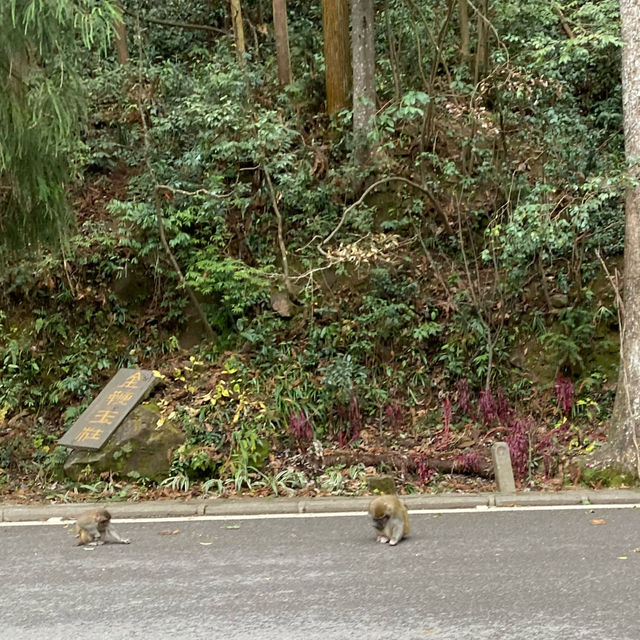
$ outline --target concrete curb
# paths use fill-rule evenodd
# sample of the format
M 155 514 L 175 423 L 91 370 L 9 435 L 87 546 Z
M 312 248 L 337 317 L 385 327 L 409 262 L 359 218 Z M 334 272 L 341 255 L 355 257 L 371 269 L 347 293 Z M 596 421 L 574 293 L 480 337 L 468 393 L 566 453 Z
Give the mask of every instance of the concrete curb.
M 38 505 L 0 505 L 0 522 L 17 522 L 55 520 L 74 520 L 80 513 L 94 508 L 107 506 L 114 518 L 181 517 L 208 515 L 236 516 L 244 515 L 316 513 L 365 511 L 372 496 L 350 497 L 282 498 L 246 498 L 230 499 L 216 498 L 186 501 L 172 500 L 135 503 L 85 503 Z M 488 493 L 472 494 L 424 494 L 401 496 L 410 510 L 428 509 L 432 510 L 481 507 L 546 506 L 617 504 L 640 504 L 640 490 L 567 490 L 552 493 L 540 492 L 523 492 L 511 494 Z

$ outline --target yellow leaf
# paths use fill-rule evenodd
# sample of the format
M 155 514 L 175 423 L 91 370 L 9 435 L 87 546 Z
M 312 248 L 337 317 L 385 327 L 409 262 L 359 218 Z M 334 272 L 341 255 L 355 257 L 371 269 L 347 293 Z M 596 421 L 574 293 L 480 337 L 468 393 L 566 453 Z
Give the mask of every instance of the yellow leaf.
M 213 544 L 212 542 L 200 542 L 199 544 L 203 546 L 209 546 Z

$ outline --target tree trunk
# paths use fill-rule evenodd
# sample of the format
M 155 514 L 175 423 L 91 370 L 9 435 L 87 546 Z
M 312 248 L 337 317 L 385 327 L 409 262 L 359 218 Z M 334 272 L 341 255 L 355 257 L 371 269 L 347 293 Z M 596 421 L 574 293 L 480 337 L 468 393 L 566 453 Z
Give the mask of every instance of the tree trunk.
M 245 67 L 245 51 L 246 51 L 241 7 L 240 0 L 230 0 L 231 20 L 232 18 L 233 29 L 235 38 L 236 52 L 237 59 L 241 67 Z
M 488 40 L 488 0 L 481 0 L 478 4 L 477 25 L 477 43 L 475 63 L 475 71 L 474 80 L 476 84 L 485 77 L 488 71 L 488 61 L 489 57 Z
M 121 17 L 120 20 L 114 21 L 115 41 L 117 57 L 119 64 L 123 65 L 127 64 L 129 59 L 128 52 L 126 30 L 124 22 Z M 118 7 L 122 12 L 122 5 L 118 2 Z
M 291 83 L 291 68 L 289 42 L 288 36 L 287 13 L 286 0 L 272 0 L 274 31 L 279 85 L 283 87 Z
M 324 468 L 337 465 L 349 466 L 362 463 L 366 466 L 378 466 L 382 464 L 404 473 L 415 473 L 417 469 L 417 458 L 397 451 L 389 451 L 385 453 L 367 453 L 353 449 L 349 450 L 339 449 L 335 450 L 324 450 L 322 459 L 313 462 L 321 463 Z M 482 451 L 471 468 L 465 461 L 463 456 L 447 459 L 438 458 L 431 456 L 421 458 L 423 463 L 427 467 L 446 474 L 471 474 L 479 477 L 494 478 L 494 470 L 491 458 Z
M 628 188 L 625 205 L 626 215 L 624 258 L 624 285 L 623 289 L 624 307 L 621 314 L 621 351 L 617 390 L 607 443 L 593 457 L 589 465 L 601 468 L 611 468 L 640 475 L 640 332 L 640 186 L 632 183 Z M 638 180 L 638 162 L 640 158 L 640 6 L 636 0 L 621 0 L 620 5 L 622 36 L 624 43 L 622 51 L 622 84 L 625 148 L 625 155 L 631 176 Z
M 459 20 L 460 42 L 460 47 L 463 64 L 464 63 L 468 62 L 470 55 L 470 34 L 469 27 L 468 4 L 468 0 L 459 0 Z
M 374 17 L 373 0 L 351 0 L 353 80 L 353 114 L 354 156 L 357 163 L 364 164 L 369 158 L 369 143 L 367 139 L 373 127 L 376 113 L 375 60 Z
M 349 106 L 348 98 L 351 92 L 352 80 L 351 53 L 349 31 L 349 0 L 322 0 L 324 45 L 327 110 L 330 115 Z
M 400 101 L 402 91 L 400 79 L 399 48 L 396 44 L 396 40 L 394 36 L 390 21 L 389 13 L 390 13 L 388 0 L 385 0 L 384 8 L 385 22 L 385 26 L 389 51 L 390 64 L 394 82 L 394 98 L 396 101 Z

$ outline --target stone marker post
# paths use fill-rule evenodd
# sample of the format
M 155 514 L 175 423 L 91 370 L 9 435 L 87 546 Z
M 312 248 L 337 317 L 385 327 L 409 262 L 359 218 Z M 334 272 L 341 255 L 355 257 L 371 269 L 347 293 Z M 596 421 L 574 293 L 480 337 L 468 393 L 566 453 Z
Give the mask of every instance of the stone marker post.
M 491 451 L 495 478 L 498 492 L 503 493 L 515 493 L 516 491 L 508 444 L 502 442 L 492 444 Z

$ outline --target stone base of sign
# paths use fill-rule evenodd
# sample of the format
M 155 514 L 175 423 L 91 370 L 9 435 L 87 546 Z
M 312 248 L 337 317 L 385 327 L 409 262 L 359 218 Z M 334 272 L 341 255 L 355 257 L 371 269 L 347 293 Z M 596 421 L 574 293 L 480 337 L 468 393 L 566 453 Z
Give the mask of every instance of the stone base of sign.
M 156 406 L 151 403 L 145 403 L 133 409 L 112 435 L 102 449 L 97 451 L 75 450 L 70 454 L 64 466 L 65 475 L 75 481 L 96 479 L 103 472 L 113 472 L 124 478 L 133 473 L 137 477 L 148 478 L 155 481 L 161 481 L 167 477 L 172 461 L 172 451 L 184 443 L 185 435 L 175 424 L 168 420 L 160 427 L 157 427 L 159 413 Z

